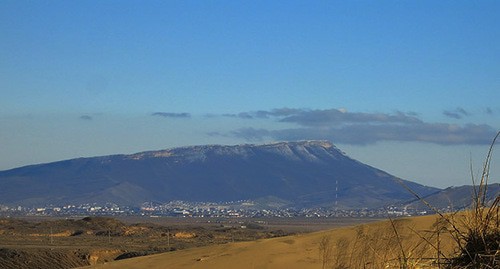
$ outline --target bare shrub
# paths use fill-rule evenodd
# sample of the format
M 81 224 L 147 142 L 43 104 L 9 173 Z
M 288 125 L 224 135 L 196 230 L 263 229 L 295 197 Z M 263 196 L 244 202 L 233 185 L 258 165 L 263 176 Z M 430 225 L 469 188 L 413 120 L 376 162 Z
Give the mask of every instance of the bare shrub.
M 471 163 L 471 174 L 473 187 L 472 202 L 471 208 L 461 215 L 457 214 L 451 214 L 445 215 L 431 205 L 412 190 L 402 183 L 404 187 L 426 205 L 440 216 L 442 222 L 450 227 L 446 230 L 451 236 L 456 244 L 456 253 L 445 261 L 441 262 L 441 253 L 438 239 L 436 248 L 439 268 L 460 269 L 472 268 L 477 269 L 483 269 L 500 268 L 500 243 L 499 210 L 500 196 L 497 195 L 491 202 L 487 201 L 488 184 L 490 176 L 490 168 L 493 150 L 496 141 L 500 135 L 499 131 L 494 138 L 489 148 L 478 184 L 474 175 Z M 438 236 L 442 229 L 438 229 Z M 456 216 L 460 216 L 458 220 Z M 428 243 L 432 244 L 428 239 Z
M 493 147 L 500 134 L 500 131 L 495 137 L 489 149 L 482 171 L 478 185 L 476 185 L 476 181 L 472 172 L 472 180 L 474 187 L 472 206 L 470 210 L 466 212 L 465 216 L 460 224 L 463 228 L 460 232 L 454 235 L 458 243 L 458 252 L 456 256 L 450 259 L 449 268 L 500 268 L 500 241 L 499 210 L 500 196 L 497 195 L 490 204 L 487 200 L 487 193 L 490 174 L 490 169 Z
M 335 269 L 346 269 L 350 268 L 348 265 L 348 261 L 349 261 L 348 257 L 349 253 L 348 251 L 350 243 L 348 239 L 346 237 L 342 237 L 338 239 L 337 240 L 335 246 L 334 266 L 332 267 Z
M 423 231 L 417 231 L 405 223 L 405 219 L 389 220 L 387 225 L 375 229 L 363 225 L 356 228 L 356 235 L 352 243 L 345 237 L 339 238 L 335 245 L 335 255 L 333 255 L 333 244 L 330 236 L 324 236 L 321 240 L 319 246 L 322 268 L 342 269 L 347 268 L 366 268 L 375 269 L 390 268 L 411 269 L 424 268 L 467 269 L 500 269 L 500 220 L 499 211 L 500 197 L 497 193 L 495 198 L 488 202 L 487 195 L 490 168 L 493 146 L 500 135 L 499 131 L 492 141 L 478 182 L 472 173 L 473 190 L 471 207 L 464 212 L 457 212 L 449 214 L 444 214 L 426 201 L 401 181 L 402 185 L 419 200 L 432 210 L 437 213 L 438 218 L 429 230 Z M 441 242 L 444 236 L 451 238 L 455 245 L 455 253 L 444 253 Z
M 322 269 L 324 269 L 328 268 L 332 260 L 333 252 L 333 248 L 331 236 L 327 235 L 326 235 L 321 238 L 319 245 L 319 252 L 320 258 L 322 265 Z

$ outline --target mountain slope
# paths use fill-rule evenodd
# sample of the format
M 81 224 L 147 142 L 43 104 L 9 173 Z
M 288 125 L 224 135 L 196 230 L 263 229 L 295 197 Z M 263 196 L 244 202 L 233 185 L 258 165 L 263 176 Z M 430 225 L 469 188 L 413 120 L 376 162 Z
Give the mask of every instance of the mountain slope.
M 383 221 L 351 227 L 346 227 L 312 233 L 245 242 L 230 243 L 206 247 L 195 248 L 111 262 L 85 268 L 111 269 L 115 268 L 154 269 L 168 268 L 211 269 L 228 268 L 251 269 L 256 268 L 279 269 L 283 268 L 292 269 L 343 268 L 399 268 L 400 250 L 392 233 L 392 227 L 390 221 Z M 429 230 L 436 221 L 436 216 L 425 216 L 416 218 L 400 219 L 396 221 L 404 246 L 423 241 L 415 231 Z M 443 254 L 449 256 L 453 251 L 454 244 L 450 236 L 442 235 L 440 248 Z M 329 257 L 333 257 L 326 267 L 323 263 L 321 246 L 322 242 L 329 242 L 331 247 Z M 424 247 L 414 251 L 421 257 L 433 257 L 435 251 L 430 247 Z M 436 268 L 431 266 L 432 260 L 416 258 L 411 260 L 422 266 L 417 268 Z M 360 233 L 363 237 L 362 242 L 359 238 Z
M 463 186 L 455 187 L 450 187 L 435 193 L 434 193 L 422 198 L 435 208 L 441 210 L 448 210 L 455 211 L 470 208 L 473 202 L 474 192 L 474 186 L 467 185 Z M 495 183 L 493 184 L 489 184 L 487 190 L 485 198 L 485 203 L 491 205 L 496 198 L 500 195 L 500 183 Z M 429 210 L 429 208 L 422 202 L 418 200 L 414 200 L 405 204 L 406 207 L 422 210 Z M 479 192 L 479 187 L 476 185 L 476 192 Z
M 398 179 L 382 171 L 361 163 L 348 157 L 328 141 L 301 141 L 299 142 L 286 142 L 263 145 L 248 145 L 226 146 L 216 145 L 175 148 L 169 150 L 153 151 L 134 154 L 75 159 L 45 164 L 28 166 L 0 172 L 0 203 L 21 205 L 58 204 L 93 202 L 110 202 L 129 205 L 136 205 L 146 201 L 154 201 L 161 202 L 173 200 L 198 201 L 232 201 L 245 199 L 274 198 L 285 200 L 291 205 L 308 206 L 331 205 L 337 201 L 338 207 L 376 207 L 391 202 L 411 199 L 411 195 L 400 186 Z M 422 195 L 433 193 L 436 189 L 409 182 L 405 183 Z

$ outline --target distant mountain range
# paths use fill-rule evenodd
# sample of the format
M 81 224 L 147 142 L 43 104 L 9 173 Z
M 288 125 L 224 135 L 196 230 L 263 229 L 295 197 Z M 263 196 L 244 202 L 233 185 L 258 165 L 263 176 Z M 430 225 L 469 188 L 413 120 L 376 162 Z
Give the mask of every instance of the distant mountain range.
M 455 211 L 464 209 L 470 207 L 473 201 L 472 200 L 475 195 L 473 186 L 460 186 L 458 187 L 450 187 L 422 198 L 436 209 L 441 210 L 448 210 Z M 485 200 L 485 204 L 490 205 L 500 194 L 500 183 L 488 184 Z M 429 210 L 428 206 L 419 200 L 415 200 L 406 203 L 403 205 L 411 208 L 423 210 Z M 480 191 L 477 186 L 475 186 L 476 193 Z
M 328 141 L 301 141 L 299 142 L 285 142 L 262 145 L 240 145 L 232 146 L 214 145 L 183 147 L 165 150 L 144 152 L 135 154 L 73 159 L 45 164 L 32 165 L 0 172 L 0 204 L 29 206 L 55 204 L 53 205 L 109 202 L 125 205 L 138 205 L 144 202 L 165 202 L 173 200 L 222 202 L 251 199 L 288 206 L 306 207 L 325 206 L 336 206 L 340 208 L 375 208 L 388 204 L 413 199 L 412 195 L 401 186 L 401 181 L 423 197 L 438 192 L 439 189 L 399 179 L 385 172 L 352 159 Z

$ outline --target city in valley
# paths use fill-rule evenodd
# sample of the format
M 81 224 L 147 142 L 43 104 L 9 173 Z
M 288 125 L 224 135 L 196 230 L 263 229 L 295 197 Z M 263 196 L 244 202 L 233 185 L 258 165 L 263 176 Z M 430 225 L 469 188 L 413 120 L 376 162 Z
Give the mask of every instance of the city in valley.
M 61 217 L 78 216 L 129 216 L 172 217 L 213 218 L 331 218 L 340 218 L 344 217 L 363 218 L 376 218 L 414 216 L 431 214 L 432 211 L 417 209 L 406 206 L 396 206 L 394 205 L 376 209 L 343 209 L 319 207 L 317 208 L 304 208 L 300 209 L 292 208 L 257 209 L 252 201 L 240 201 L 219 203 L 205 202 L 172 201 L 172 202 L 162 204 L 158 203 L 144 203 L 140 206 L 135 207 L 131 206 L 122 206 L 108 203 L 103 205 L 97 204 L 88 204 L 55 206 L 51 205 L 42 207 L 10 206 L 0 205 L 0 216 L 8 217 L 23 216 L 57 216 Z M 452 208 L 449 207 L 440 209 L 440 212 L 448 212 Z

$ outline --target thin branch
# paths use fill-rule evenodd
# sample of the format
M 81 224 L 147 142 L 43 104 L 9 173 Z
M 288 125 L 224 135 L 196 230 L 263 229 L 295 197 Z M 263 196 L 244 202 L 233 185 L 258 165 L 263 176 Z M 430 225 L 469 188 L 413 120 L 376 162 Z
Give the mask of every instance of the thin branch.
M 403 260 L 403 268 L 406 268 L 407 266 L 407 259 L 406 254 L 403 247 L 402 242 L 402 240 L 400 236 L 396 227 L 393 219 L 389 217 L 390 222 L 395 235 L 402 254 Z

